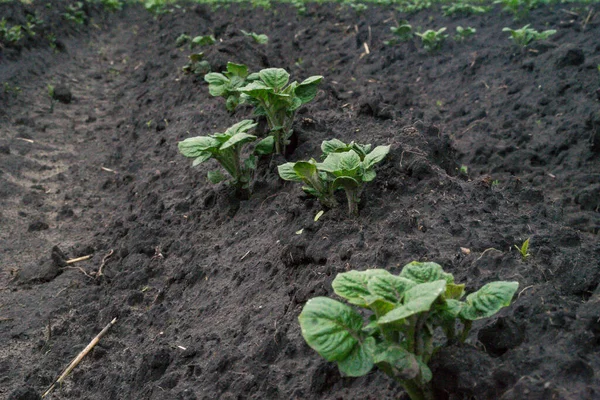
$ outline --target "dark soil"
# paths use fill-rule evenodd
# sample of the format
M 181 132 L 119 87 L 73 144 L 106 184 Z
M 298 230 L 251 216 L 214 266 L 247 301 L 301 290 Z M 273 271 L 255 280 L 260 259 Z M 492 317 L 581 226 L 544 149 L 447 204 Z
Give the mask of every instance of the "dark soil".
M 362 15 L 338 5 L 309 6 L 305 17 L 286 5 L 268 11 L 230 8 L 183 7 L 156 18 L 137 6 L 112 15 L 90 7 L 85 25 L 76 26 L 61 19 L 65 1 L 34 8 L 46 22 L 43 30 L 58 37 L 54 50 L 43 34 L 0 50 L 0 82 L 10 84 L 0 95 L 0 397 L 13 400 L 36 399 L 78 353 L 115 316 L 119 321 L 49 399 L 404 399 L 401 388 L 376 371 L 360 379 L 344 378 L 303 342 L 296 317 L 309 297 L 332 294 L 330 283 L 339 271 L 380 267 L 395 272 L 412 260 L 436 260 L 471 291 L 492 280 L 517 280 L 521 285 L 512 305 L 492 319 L 476 323 L 466 346 L 443 349 L 432 363 L 439 399 L 600 399 L 600 116 L 599 112 L 600 14 L 588 20 L 560 11 L 562 7 L 538 9 L 518 24 L 498 9 L 481 17 L 449 18 L 436 9 L 407 17 L 414 28 L 474 26 L 477 36 L 461 45 L 449 39 L 438 53 L 427 54 L 417 41 L 385 47 L 393 21 L 407 18 L 392 9 L 371 7 Z M 303 195 L 298 185 L 279 180 L 275 167 L 280 160 L 260 163 L 253 195 L 248 201 L 235 201 L 228 186 L 208 184 L 206 164 L 196 168 L 176 150 L 179 139 L 220 131 L 251 113 L 247 107 L 230 116 L 221 98 L 210 98 L 204 80 L 181 73 L 190 50 L 175 48 L 178 35 L 214 33 L 219 42 L 206 50 L 206 58 L 217 72 L 229 61 L 247 63 L 254 71 L 262 67 L 284 67 L 298 80 L 317 74 L 325 75 L 317 98 L 301 110 L 294 127 L 299 142 L 289 161 L 318 156 L 321 141 L 333 137 L 378 145 L 391 144 L 393 149 L 365 193 L 358 219 L 346 217 L 344 208 L 330 211 L 314 223 L 319 203 Z M 528 24 L 538 29 L 558 29 L 555 35 L 523 52 L 512 45 L 501 28 Z M 12 23 L 23 22 L 29 6 L 2 3 L 0 13 Z M 269 45 L 257 45 L 237 29 L 269 34 Z M 513 247 L 531 237 L 531 257 L 524 262 Z M 88 261 L 66 265 L 63 259 L 92 255 Z M 60 87 L 52 102 L 46 85 Z

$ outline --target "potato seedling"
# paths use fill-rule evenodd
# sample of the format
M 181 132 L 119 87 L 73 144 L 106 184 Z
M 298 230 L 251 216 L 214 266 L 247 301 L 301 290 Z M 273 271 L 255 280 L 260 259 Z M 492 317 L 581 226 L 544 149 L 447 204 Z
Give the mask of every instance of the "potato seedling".
M 121 0 L 101 0 L 101 5 L 102 3 L 103 7 L 109 11 L 115 12 L 121 10 L 123 6 L 123 4 Z
M 528 239 L 524 241 L 520 247 L 516 245 L 513 246 L 518 250 L 521 255 L 522 259 L 522 261 L 526 261 L 530 256 L 530 254 L 528 251 L 530 242 L 530 238 L 528 238 Z
M 83 6 L 84 6 L 83 2 L 77 2 L 67 6 L 66 11 L 63 15 L 65 19 L 78 25 L 83 25 L 86 19 L 86 15 L 83 10 Z
M 194 53 L 189 56 L 189 61 L 182 69 L 185 73 L 197 75 L 203 75 L 209 73 L 211 68 L 209 62 L 203 59 L 205 53 L 201 52 L 199 53 Z
M 394 45 L 398 42 L 402 42 L 409 41 L 413 38 L 413 34 L 412 27 L 407 21 L 404 20 L 399 23 L 397 27 L 390 27 L 390 30 L 395 37 L 391 40 L 383 42 L 386 45 Z
M 186 34 L 182 34 L 176 38 L 176 46 L 179 47 L 180 47 L 186 44 L 187 43 L 191 42 L 192 37 Z
M 209 73 L 205 75 L 204 79 L 209 85 L 209 93 L 213 96 L 226 98 L 226 106 L 227 110 L 233 112 L 240 102 L 241 93 L 237 90 L 241 87 L 259 78 L 257 73 L 249 74 L 248 69 L 246 65 L 228 62 L 227 66 L 227 70 L 222 73 Z
M 306 303 L 299 317 L 302 335 L 309 346 L 330 362 L 336 362 L 342 375 L 354 377 L 366 375 L 375 366 L 402 386 L 412 400 L 434 400 L 431 382 L 433 376 L 428 364 L 433 354 L 445 344 L 466 340 L 473 321 L 489 317 L 510 304 L 518 286 L 517 282 L 496 281 L 487 284 L 461 301 L 464 294 L 464 284 L 455 284 L 452 274 L 444 272 L 441 266 L 432 262 L 412 262 L 404 266 L 400 274 L 394 275 L 383 269 L 374 269 L 363 271 L 352 271 L 338 274 L 332 284 L 335 293 L 352 305 L 368 310 L 372 313 L 365 324 L 362 315 L 353 308 L 339 301 L 325 297 L 315 297 Z M 445 343 L 434 340 L 440 338 L 442 333 L 447 337 Z
M 427 51 L 432 52 L 440 49 L 445 40 L 449 36 L 443 33 L 446 31 L 446 26 L 436 31 L 434 30 L 428 30 L 422 33 L 416 33 L 416 35 L 420 37 L 422 41 L 423 46 Z
M 273 139 L 269 137 L 260 141 L 255 147 L 254 151 L 242 161 L 242 151 L 245 145 L 256 140 L 256 136 L 247 133 L 257 125 L 251 120 L 244 120 L 235 124 L 222 133 L 218 133 L 208 136 L 199 136 L 186 139 L 178 143 L 179 150 L 185 157 L 194 158 L 192 166 L 196 166 L 207 161 L 212 158 L 216 159 L 231 177 L 231 185 L 235 187 L 241 196 L 246 197 L 250 192 L 250 186 L 256 167 L 256 156 L 270 154 L 273 146 Z M 208 172 L 208 179 L 213 183 L 218 183 L 227 179 L 219 170 Z
M 323 205 L 333 209 L 338 204 L 334 194 L 337 189 L 343 189 L 346 193 L 349 214 L 357 215 L 360 198 L 366 184 L 376 177 L 374 166 L 383 160 L 389 151 L 390 146 L 379 146 L 372 150 L 370 145 L 360 145 L 353 142 L 346 144 L 337 139 L 324 141 L 321 146 L 325 159 L 321 164 L 312 159 L 308 161 L 301 161 L 294 163 L 286 163 L 278 167 L 279 174 L 282 179 L 290 181 L 304 182 L 304 191 L 318 198 Z
M 449 6 L 442 6 L 443 14 L 446 16 L 452 16 L 457 14 L 461 14 L 466 16 L 471 15 L 476 15 L 483 14 L 490 11 L 490 7 L 478 6 L 466 3 L 454 3 Z
M 165 0 L 144 0 L 144 8 L 151 13 L 156 16 L 167 13 L 172 12 L 172 10 L 167 8 L 167 1 Z
M 16 25 L 9 28 L 7 24 L 7 20 L 3 18 L 0 22 L 0 42 L 7 43 L 15 43 L 23 38 L 22 27 L 21 25 Z
M 255 107 L 254 115 L 262 115 L 266 116 L 268 127 L 275 141 L 275 150 L 278 155 L 284 152 L 292 133 L 292 125 L 295 114 L 298 108 L 314 99 L 317 93 L 317 88 L 323 77 L 319 76 L 312 76 L 300 83 L 295 82 L 289 83 L 289 73 L 282 68 L 269 68 L 259 71 L 257 79 L 242 87 L 237 90 L 242 94 L 241 101 L 249 103 Z
M 533 28 L 529 28 L 529 23 L 523 27 L 519 29 L 514 30 L 507 27 L 503 28 L 502 32 L 509 32 L 511 36 L 510 38 L 513 42 L 522 47 L 526 47 L 531 41 L 538 40 L 545 40 L 552 35 L 556 33 L 556 30 L 548 30 L 541 32 L 539 32 Z
M 454 40 L 458 42 L 463 42 L 467 39 L 475 35 L 476 29 L 471 27 L 464 28 L 460 26 L 456 26 L 456 35 L 454 36 Z
M 432 7 L 432 2 L 429 0 L 406 0 L 408 1 L 403 1 L 399 7 L 396 7 L 398 11 L 406 13 L 415 13 L 422 10 L 427 9 Z
M 192 49 L 197 46 L 206 46 L 214 44 L 216 41 L 215 37 L 212 35 L 205 35 L 201 36 L 197 36 L 191 39 L 190 45 L 190 49 Z
M 267 44 L 268 42 L 268 36 L 265 34 L 259 34 L 252 32 L 248 32 L 244 30 L 240 30 L 245 36 L 250 37 L 257 43 L 260 44 Z
M 535 8 L 547 1 L 545 0 L 496 0 L 493 4 L 499 4 L 503 6 L 503 11 L 512 13 L 515 20 L 519 20 L 527 16 L 530 10 Z

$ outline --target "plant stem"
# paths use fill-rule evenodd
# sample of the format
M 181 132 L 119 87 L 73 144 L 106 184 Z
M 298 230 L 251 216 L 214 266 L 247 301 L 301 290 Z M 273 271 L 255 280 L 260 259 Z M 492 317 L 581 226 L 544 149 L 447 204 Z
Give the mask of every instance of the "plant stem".
M 462 334 L 461 334 L 459 340 L 460 338 L 461 343 L 464 343 L 467 338 L 470 331 L 472 325 L 472 321 L 468 320 L 463 320 L 462 322 L 464 326 Z
M 433 396 L 433 392 L 429 384 L 421 385 L 414 380 L 402 380 L 396 377 L 392 377 L 405 389 L 411 400 L 435 400 Z

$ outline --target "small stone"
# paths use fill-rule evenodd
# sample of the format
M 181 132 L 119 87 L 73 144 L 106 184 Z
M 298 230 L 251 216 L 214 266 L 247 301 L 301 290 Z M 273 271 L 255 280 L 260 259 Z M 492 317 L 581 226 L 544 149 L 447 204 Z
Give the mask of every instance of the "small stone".
M 35 221 L 29 225 L 28 230 L 30 232 L 38 231 L 47 230 L 49 229 L 49 225 L 46 223 L 42 221 Z
M 57 85 L 54 89 L 53 94 L 53 98 L 56 100 L 60 101 L 61 103 L 68 104 L 71 102 L 72 98 L 72 94 L 70 90 L 64 85 Z
M 560 56 L 556 64 L 558 68 L 562 68 L 568 66 L 579 66 L 585 62 L 585 56 L 582 50 L 577 48 L 570 48 L 561 56 Z

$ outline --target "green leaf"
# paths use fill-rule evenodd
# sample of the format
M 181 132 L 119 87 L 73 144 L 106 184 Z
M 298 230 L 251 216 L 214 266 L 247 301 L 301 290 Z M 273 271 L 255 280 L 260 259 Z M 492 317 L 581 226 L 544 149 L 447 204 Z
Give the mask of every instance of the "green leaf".
M 389 145 L 387 146 L 378 146 L 369 153 L 364 157 L 363 166 L 366 169 L 370 169 L 376 164 L 383 160 L 389 152 L 391 146 Z
M 258 138 L 257 137 L 243 132 L 241 132 L 232 136 L 231 138 L 221 145 L 220 150 L 225 150 L 231 147 L 242 145 L 242 144 L 254 141 Z
M 360 183 L 355 179 L 351 177 L 345 176 L 340 176 L 333 181 L 332 186 L 334 190 L 335 190 L 339 188 L 343 188 L 346 190 L 352 191 L 359 187 Z
M 346 376 L 355 377 L 362 376 L 370 372 L 374 365 L 373 356 L 376 346 L 375 340 L 373 337 L 369 337 L 354 348 L 350 354 L 344 359 L 338 362 L 338 367 L 341 373 Z
M 182 155 L 186 157 L 196 158 L 202 155 L 202 154 L 210 149 L 214 149 L 220 144 L 217 140 L 213 138 L 204 136 L 188 138 L 178 143 L 178 148 Z
M 203 152 L 196 158 L 194 160 L 192 164 L 192 167 L 194 167 L 212 158 L 212 153 L 208 152 Z
M 273 89 L 260 81 L 252 81 L 247 85 L 237 89 L 238 91 L 246 94 L 251 97 L 263 100 L 267 98 L 270 93 L 273 93 Z
M 318 164 L 318 168 L 323 171 L 328 172 L 333 174 L 342 172 L 343 171 L 352 171 L 357 169 L 360 165 L 360 158 L 354 150 L 349 151 L 340 153 L 330 153 L 322 163 Z
M 444 291 L 446 286 L 446 280 L 437 280 L 437 281 L 418 284 L 405 292 L 404 299 L 404 304 L 396 308 L 377 320 L 379 324 L 387 324 L 396 322 L 418 313 L 429 311 L 432 305 Z
M 447 299 L 454 299 L 458 300 L 462 297 L 464 293 L 464 289 L 465 285 L 463 284 L 456 284 L 448 283 L 446 289 L 444 296 Z
M 425 383 L 432 381 L 433 375 L 431 370 L 418 356 L 417 361 L 418 363 L 421 376 L 421 381 Z
M 371 269 L 363 271 L 351 271 L 338 274 L 332 283 L 332 287 L 337 295 L 347 300 L 351 303 L 363 307 L 369 306 L 367 302 L 364 297 L 372 295 L 368 288 L 368 281 L 376 276 L 392 276 L 388 271 L 381 269 Z
M 300 323 L 302 335 L 309 346 L 315 350 L 328 361 L 342 361 L 351 354 L 359 342 L 363 321 L 362 317 L 352 308 L 340 302 L 324 297 L 316 297 L 307 302 L 298 318 Z
M 318 86 L 323 78 L 322 76 L 313 76 L 308 78 L 298 85 L 295 91 L 295 96 L 301 100 L 301 104 L 305 104 L 313 100 L 316 95 L 318 91 Z
M 468 295 L 466 299 L 466 303 L 460 314 L 461 317 L 467 320 L 475 320 L 489 317 L 493 315 L 502 308 L 510 305 L 512 298 L 518 287 L 518 282 L 513 282 L 500 281 L 489 283 L 485 285 L 476 292 Z
M 334 138 L 335 139 L 323 141 L 321 145 L 321 149 L 324 155 L 327 155 L 331 153 L 343 151 L 347 151 L 349 148 L 347 144 L 338 139 Z
M 293 168 L 297 175 L 301 177 L 306 181 L 310 180 L 317 172 L 316 166 L 312 163 L 304 161 L 300 161 L 295 163 Z
M 254 153 L 258 155 L 267 155 L 272 154 L 274 150 L 275 139 L 273 136 L 269 136 L 259 141 L 255 148 Z
M 289 73 L 285 69 L 279 68 L 268 68 L 260 71 L 259 74 L 262 81 L 269 87 L 275 90 L 275 91 L 279 91 L 284 88 L 287 84 L 289 80 Z
M 227 129 L 225 133 L 232 136 L 238 133 L 246 132 L 251 129 L 257 126 L 257 122 L 256 124 L 253 120 L 247 119 L 239 122 L 233 125 Z
M 386 300 L 395 304 L 401 304 L 404 297 L 405 291 L 417 285 L 414 281 L 390 274 L 388 275 L 376 276 L 369 280 L 368 285 L 368 290 L 371 294 L 379 296 Z
M 249 155 L 244 162 L 244 166 L 246 170 L 252 171 L 256 169 L 257 164 L 257 160 L 255 156 L 253 155 Z
M 217 184 L 227 179 L 227 178 L 221 171 L 215 170 L 214 171 L 210 171 L 206 174 L 210 182 L 214 184 Z
M 243 78 L 246 78 L 248 74 L 248 68 L 246 65 L 242 64 L 238 64 L 230 62 L 228 62 L 226 68 L 228 72 L 232 75 Z
M 302 178 L 298 175 L 294 168 L 295 163 L 288 162 L 277 167 L 278 169 L 279 176 L 284 180 L 291 181 L 302 182 Z
M 435 281 L 441 279 L 445 279 L 447 283 L 453 283 L 454 281 L 452 274 L 446 273 L 439 264 L 431 262 L 421 262 L 413 261 L 403 267 L 400 276 L 414 281 L 420 283 Z
M 374 355 L 374 363 L 382 367 L 383 370 L 390 369 L 386 366 L 381 364 L 385 363 L 392 369 L 393 375 L 406 380 L 414 379 L 419 373 L 420 369 L 418 361 L 413 354 L 397 344 L 383 343 L 378 346 Z
M 441 304 L 434 306 L 435 310 L 435 314 L 440 318 L 443 323 L 449 323 L 454 324 L 456 319 L 460 313 L 463 308 L 464 303 L 454 299 L 448 299 Z
M 364 182 L 368 182 L 372 181 L 376 177 L 376 173 L 374 169 L 369 169 L 365 171 L 364 171 L 362 176 L 361 179 Z

